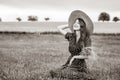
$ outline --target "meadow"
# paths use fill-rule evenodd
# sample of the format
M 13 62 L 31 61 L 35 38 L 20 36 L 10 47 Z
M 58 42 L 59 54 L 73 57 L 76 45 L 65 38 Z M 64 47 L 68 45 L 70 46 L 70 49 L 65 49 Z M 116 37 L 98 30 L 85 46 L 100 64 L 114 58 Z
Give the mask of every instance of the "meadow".
M 0 22 L 0 32 L 28 32 L 32 33 L 36 32 L 34 33 L 47 32 L 58 32 L 57 27 L 57 26 L 65 24 L 67 24 L 67 22 L 51 22 L 47 21 L 49 22 Z M 94 22 L 94 33 L 120 33 L 120 22 Z
M 65 62 L 70 54 L 68 50 L 68 41 L 63 38 L 65 37 L 59 34 L 14 34 L 6 34 L 2 33 L 4 34 L 0 34 L 0 80 L 60 80 L 58 79 L 51 79 L 49 76 L 49 71 L 61 67 Z M 94 53 L 97 55 L 94 59 L 88 60 L 87 61 L 88 67 L 90 70 L 91 74 L 98 80 L 120 80 L 120 35 L 114 35 L 116 34 L 110 35 L 104 35 L 96 34 L 98 35 L 93 35 L 91 36 L 92 40 L 92 45 Z

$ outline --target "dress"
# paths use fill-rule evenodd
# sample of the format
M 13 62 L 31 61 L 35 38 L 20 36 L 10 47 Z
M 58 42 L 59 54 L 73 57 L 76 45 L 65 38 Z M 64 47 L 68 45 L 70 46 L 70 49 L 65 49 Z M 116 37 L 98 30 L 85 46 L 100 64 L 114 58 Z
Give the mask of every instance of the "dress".
M 76 79 L 85 80 L 93 80 L 89 74 L 86 64 L 85 59 L 74 59 L 71 65 L 64 68 L 60 68 L 55 70 L 51 70 L 50 73 L 53 78 L 55 77 L 64 78 L 68 78 L 72 80 L 78 80 Z M 86 46 L 90 46 L 91 45 L 90 38 L 88 42 L 90 42 L 89 45 L 84 44 L 87 42 L 85 42 L 80 38 L 78 42 L 76 44 L 76 37 L 75 33 L 67 33 L 65 36 L 65 37 L 69 42 L 69 51 L 71 54 L 71 55 L 68 59 L 67 63 L 65 64 L 69 63 L 70 59 L 74 56 L 76 55 L 80 55 L 80 51 L 81 52 L 83 47 Z
M 67 33 L 65 36 L 65 37 L 69 42 L 69 52 L 71 53 L 71 57 L 70 55 L 65 65 L 68 65 L 72 57 L 76 55 L 81 55 L 81 53 L 80 53 L 84 47 L 88 47 L 91 46 L 91 39 L 88 37 L 84 38 L 84 40 L 81 38 L 79 39 L 77 43 L 76 42 L 76 37 L 75 33 Z M 73 67 L 76 66 L 74 67 L 78 66 L 77 67 L 79 66 L 77 65 L 84 66 L 86 67 L 86 63 L 84 59 L 79 59 L 81 60 L 78 59 L 76 60 L 74 60 L 71 66 Z M 82 34 L 81 37 L 83 37 Z

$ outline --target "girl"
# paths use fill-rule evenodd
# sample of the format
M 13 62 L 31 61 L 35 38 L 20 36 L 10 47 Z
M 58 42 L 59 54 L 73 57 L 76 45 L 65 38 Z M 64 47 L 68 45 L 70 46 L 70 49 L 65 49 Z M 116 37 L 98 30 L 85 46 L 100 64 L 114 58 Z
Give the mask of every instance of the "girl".
M 93 24 L 90 18 L 83 12 L 79 10 L 76 10 L 72 12 L 69 18 L 69 27 L 68 25 L 64 25 L 58 26 L 59 31 L 63 34 L 68 41 L 69 43 L 69 51 L 71 54 L 68 59 L 66 63 L 62 66 L 62 68 L 55 69 L 50 71 L 50 74 L 52 78 L 56 77 L 61 78 L 68 78 L 72 80 L 94 80 L 94 79 L 89 72 L 87 68 L 86 62 L 85 59 L 87 59 L 90 54 L 91 56 L 91 40 L 90 35 L 92 34 L 93 30 Z M 64 29 L 70 29 L 69 33 L 67 30 L 66 30 Z
M 71 54 L 68 59 L 66 63 L 62 66 L 63 69 L 67 67 L 69 63 L 70 67 L 71 66 L 77 67 L 79 65 L 84 66 L 85 69 L 86 67 L 85 59 L 89 57 L 87 56 L 90 55 L 91 49 L 89 47 L 91 46 L 91 42 L 90 35 L 87 31 L 86 29 L 86 25 L 84 21 L 81 19 L 77 19 L 73 25 L 73 28 L 74 32 L 70 31 L 70 32 L 65 31 L 65 29 L 69 28 L 68 25 L 66 25 L 58 26 L 59 31 L 63 34 L 68 41 L 69 43 L 69 51 Z M 75 58 L 77 61 L 74 61 Z M 77 58 L 79 59 L 76 59 Z M 78 64 L 79 63 L 81 64 Z

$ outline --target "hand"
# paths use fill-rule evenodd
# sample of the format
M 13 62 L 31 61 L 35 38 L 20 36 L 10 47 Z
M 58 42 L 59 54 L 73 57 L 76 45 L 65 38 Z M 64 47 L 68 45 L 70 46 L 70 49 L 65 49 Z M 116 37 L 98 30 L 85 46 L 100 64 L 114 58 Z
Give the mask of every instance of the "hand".
M 65 65 L 62 65 L 61 69 L 63 69 L 69 66 L 67 64 L 63 64 Z

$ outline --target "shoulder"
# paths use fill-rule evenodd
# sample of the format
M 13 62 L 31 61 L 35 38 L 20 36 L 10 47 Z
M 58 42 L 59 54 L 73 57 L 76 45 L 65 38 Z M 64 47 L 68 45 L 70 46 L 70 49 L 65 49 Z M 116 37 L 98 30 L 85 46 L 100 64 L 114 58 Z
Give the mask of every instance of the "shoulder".
M 73 33 L 67 32 L 65 35 L 65 39 L 68 39 L 69 40 L 75 36 L 75 34 Z

